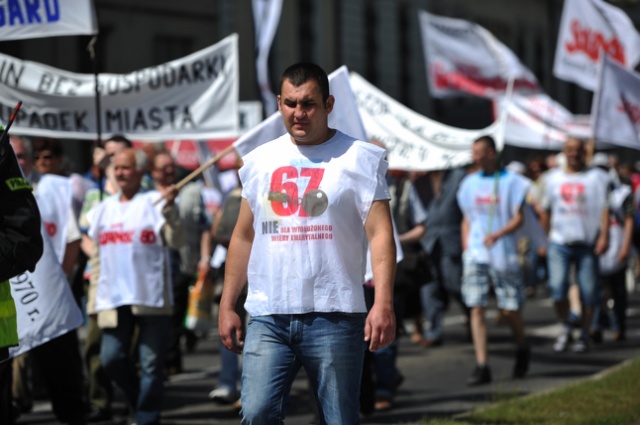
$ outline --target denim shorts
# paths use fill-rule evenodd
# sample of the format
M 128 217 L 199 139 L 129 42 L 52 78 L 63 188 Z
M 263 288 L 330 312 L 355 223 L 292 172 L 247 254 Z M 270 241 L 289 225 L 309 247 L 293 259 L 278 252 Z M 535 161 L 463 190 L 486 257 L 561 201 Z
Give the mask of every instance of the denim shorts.
M 577 282 L 580 289 L 580 295 L 583 303 L 587 306 L 594 306 L 597 298 L 598 266 L 598 258 L 595 254 L 593 245 L 580 244 L 574 245 L 564 245 L 552 243 L 548 247 L 547 259 L 548 265 L 549 287 L 551 292 L 551 296 L 554 301 L 563 301 L 567 299 L 568 289 L 570 284 L 569 277 L 571 263 L 575 264 Z
M 463 260 L 462 296 L 465 303 L 469 308 L 476 307 L 486 307 L 488 303 L 490 285 L 493 284 L 494 289 L 496 296 L 498 308 L 503 310 L 516 311 L 520 309 L 524 304 L 525 300 L 525 295 L 522 274 L 520 270 L 516 271 L 496 271 L 487 264 L 480 264 L 467 260 Z

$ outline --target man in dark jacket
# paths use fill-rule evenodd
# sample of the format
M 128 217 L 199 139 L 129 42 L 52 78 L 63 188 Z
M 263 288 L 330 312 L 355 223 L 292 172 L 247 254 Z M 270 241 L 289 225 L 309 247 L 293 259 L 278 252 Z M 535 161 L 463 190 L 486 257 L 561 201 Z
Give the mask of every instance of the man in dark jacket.
M 40 231 L 40 218 L 39 211 L 30 186 L 22 174 L 15 155 L 8 141 L 8 134 L 0 140 L 0 331 L 0 424 L 14 424 L 11 399 L 11 362 L 7 362 L 9 347 L 18 345 L 17 320 L 15 305 L 12 298 L 8 279 L 20 274 L 27 270 L 33 271 L 43 252 L 43 243 Z

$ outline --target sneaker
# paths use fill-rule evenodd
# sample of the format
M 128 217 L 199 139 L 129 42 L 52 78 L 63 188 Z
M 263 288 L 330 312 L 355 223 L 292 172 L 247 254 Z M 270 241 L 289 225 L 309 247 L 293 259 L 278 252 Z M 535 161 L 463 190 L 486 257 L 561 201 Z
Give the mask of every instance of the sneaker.
M 589 351 L 589 343 L 588 338 L 581 337 L 580 339 L 576 340 L 576 342 L 572 345 L 571 349 L 573 353 L 585 353 Z
M 467 381 L 467 386 L 474 386 L 478 385 L 487 384 L 492 381 L 491 373 L 488 365 L 476 365 L 471 375 Z
M 221 387 L 213 390 L 208 394 L 209 398 L 216 402 L 223 404 L 231 404 L 239 399 L 239 395 L 237 392 L 225 387 Z
M 565 332 L 558 336 L 553 346 L 553 350 L 556 352 L 564 352 L 567 350 L 568 346 L 573 340 L 573 338 L 570 332 Z
M 530 349 L 527 345 L 527 347 L 519 348 L 516 352 L 516 359 L 513 370 L 513 378 L 523 378 L 527 373 L 529 368 L 530 356 Z

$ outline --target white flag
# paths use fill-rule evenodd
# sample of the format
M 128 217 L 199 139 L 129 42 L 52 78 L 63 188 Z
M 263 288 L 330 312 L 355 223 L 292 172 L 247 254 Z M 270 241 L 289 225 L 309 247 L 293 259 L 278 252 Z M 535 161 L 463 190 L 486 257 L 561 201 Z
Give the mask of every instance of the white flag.
M 276 33 L 280 18 L 282 6 L 282 0 L 253 0 L 252 3 L 256 39 L 257 53 L 256 64 L 257 78 L 263 101 L 265 108 L 266 114 L 271 114 L 277 111 L 278 108 L 275 94 L 271 90 L 268 68 L 268 59 L 272 43 Z
M 484 97 L 491 97 L 505 92 L 510 77 L 514 78 L 514 90 L 518 92 L 536 92 L 539 87 L 537 80 L 533 73 L 521 63 L 513 52 L 484 28 L 474 23 L 464 20 L 437 16 L 421 11 L 419 14 L 427 73 L 431 95 L 438 98 L 467 94 L 471 94 Z
M 81 326 L 83 322 L 83 315 L 76 303 L 69 284 L 59 263 L 48 235 L 43 223 L 41 230 L 44 246 L 43 254 L 33 273 L 28 271 L 10 279 L 11 292 L 16 306 L 18 326 L 19 346 L 10 348 L 9 352 L 12 357 L 19 355 Z
M 616 62 L 605 55 L 602 66 L 600 87 L 595 96 L 592 111 L 595 140 L 640 150 L 640 74 L 624 68 Z
M 92 0 L 45 0 L 39 1 L 25 0 L 0 1 L 0 41 L 60 36 L 79 35 L 92 35 L 98 32 L 95 12 Z
M 367 135 L 364 129 L 358 110 L 356 101 L 350 84 L 348 71 L 346 66 L 342 66 L 329 75 L 330 92 L 335 98 L 335 103 L 332 111 L 329 115 L 329 126 L 357 139 L 367 141 Z M 241 158 L 258 146 L 277 138 L 287 132 L 283 122 L 282 117 L 278 111 L 267 118 L 251 130 L 244 134 L 234 142 L 234 147 Z
M 225 138 L 236 138 L 238 133 L 238 104 L 239 80 L 238 37 L 234 34 L 209 47 L 177 60 L 125 74 L 100 74 L 102 133 L 105 138 L 113 134 L 122 134 L 133 140 Z M 0 54 L 0 120 L 6 121 L 18 101 L 22 100 L 23 104 L 12 127 L 13 134 L 41 137 L 92 139 L 96 136 L 95 84 L 94 75 L 74 73 Z
M 468 130 L 451 127 L 430 119 L 411 110 L 384 93 L 356 73 L 351 73 L 351 84 L 357 100 L 359 110 L 369 139 L 376 139 L 384 143 L 387 149 L 387 157 L 390 169 L 397 169 L 411 171 L 425 171 L 451 168 L 471 163 L 471 146 L 474 140 L 483 135 L 490 135 L 498 142 L 500 135 L 500 123 L 497 122 L 486 128 L 477 130 Z
M 600 58 L 603 52 L 607 53 L 617 62 L 627 68 L 634 68 L 640 60 L 640 37 L 631 20 L 624 11 L 601 0 L 565 0 L 559 32 L 554 63 L 553 73 L 557 78 L 576 83 L 587 90 L 595 90 L 598 85 L 598 66 Z
M 561 150 L 566 140 L 570 136 L 585 138 L 591 137 L 590 123 L 582 124 L 579 119 L 560 104 L 544 93 L 526 96 L 520 95 L 514 95 L 509 103 L 501 99 L 494 102 L 496 115 L 502 114 L 507 107 L 505 126 L 505 143 L 514 146 L 537 149 L 554 150 Z

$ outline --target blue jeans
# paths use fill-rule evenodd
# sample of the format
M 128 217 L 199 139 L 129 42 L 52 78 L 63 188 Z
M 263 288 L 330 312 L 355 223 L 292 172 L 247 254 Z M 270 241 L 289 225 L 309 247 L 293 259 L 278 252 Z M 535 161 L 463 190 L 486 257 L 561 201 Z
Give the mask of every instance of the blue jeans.
M 114 328 L 103 329 L 101 346 L 100 359 L 108 374 L 114 382 L 124 393 L 129 405 L 136 410 L 136 424 L 141 425 L 159 424 L 164 385 L 164 367 L 169 345 L 168 333 L 171 325 L 171 316 L 134 316 L 129 305 L 117 309 L 118 317 L 118 326 Z M 139 351 L 140 377 L 131 356 L 131 345 L 134 329 L 137 324 L 139 331 Z
M 221 343 L 220 345 L 221 367 L 219 378 L 217 386 L 226 388 L 235 393 L 237 393 L 237 385 L 239 374 L 239 355 L 228 349 Z
M 571 263 L 575 263 L 577 280 L 580 290 L 581 299 L 585 306 L 590 307 L 594 307 L 597 300 L 598 259 L 594 252 L 594 245 L 565 245 L 550 243 L 547 254 L 549 283 L 552 299 L 557 302 L 566 300 L 569 286 L 569 272 Z
M 348 314 L 344 313 L 309 313 L 307 314 L 256 316 L 250 318 L 243 352 L 242 393 L 241 423 L 246 425 L 267 424 L 278 425 L 283 424 L 284 416 L 290 401 L 289 392 L 300 367 L 304 367 L 311 383 L 318 403 L 321 424 L 359 424 L 359 397 L 365 346 L 364 335 L 365 313 Z

